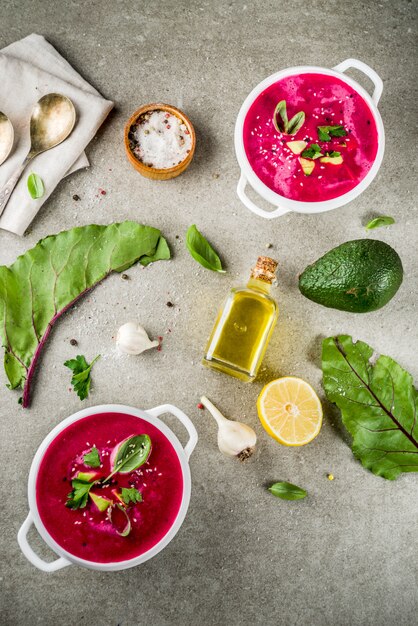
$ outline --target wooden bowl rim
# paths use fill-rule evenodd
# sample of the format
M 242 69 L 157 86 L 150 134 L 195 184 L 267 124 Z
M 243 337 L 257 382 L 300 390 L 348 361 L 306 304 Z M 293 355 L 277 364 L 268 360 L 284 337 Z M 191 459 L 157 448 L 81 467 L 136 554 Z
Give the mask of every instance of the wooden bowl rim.
M 146 171 L 158 174 L 168 174 L 176 172 L 180 167 L 184 167 L 185 163 L 189 161 L 190 162 L 194 154 L 196 139 L 195 131 L 193 125 L 187 115 L 178 108 L 168 104 L 162 103 L 150 103 L 142 106 L 133 113 L 125 125 L 124 139 L 126 151 L 132 156 L 135 161 L 135 164 Z M 188 128 L 192 141 L 190 152 L 180 163 L 170 168 L 156 168 L 147 166 L 141 161 L 139 161 L 130 148 L 128 135 L 133 124 L 138 120 L 139 116 L 149 111 L 154 111 L 156 110 L 161 110 L 166 111 L 182 119 Z

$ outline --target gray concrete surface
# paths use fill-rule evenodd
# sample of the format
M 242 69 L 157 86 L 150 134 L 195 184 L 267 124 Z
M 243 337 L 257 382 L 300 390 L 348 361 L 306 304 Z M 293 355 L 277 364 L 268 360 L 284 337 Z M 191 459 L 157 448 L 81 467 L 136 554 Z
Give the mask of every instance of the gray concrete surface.
M 22 412 L 0 373 L 1 481 L 1 623 L 6 625 L 175 626 L 307 625 L 312 626 L 411 626 L 417 623 L 417 483 L 414 474 L 389 482 L 369 474 L 353 459 L 336 412 L 325 402 L 325 421 L 319 437 L 303 449 L 285 449 L 266 436 L 258 421 L 254 402 L 264 382 L 289 373 L 309 380 L 323 397 L 319 361 L 321 336 L 346 331 L 396 359 L 418 379 L 416 324 L 417 259 L 416 4 L 402 0 L 327 2 L 254 0 L 246 4 L 219 0 L 192 2 L 65 1 L 9 0 L 1 6 L 0 46 L 33 32 L 45 35 L 86 78 L 117 106 L 88 149 L 92 167 L 63 181 L 23 239 L 0 232 L 0 263 L 7 264 L 45 235 L 80 224 L 135 219 L 160 227 L 171 243 L 173 261 L 146 269 L 132 268 L 129 282 L 113 275 L 60 321 L 50 339 L 38 372 L 32 408 Z M 190 414 L 201 436 L 191 463 L 193 490 L 189 513 L 176 539 L 154 559 L 135 569 L 107 575 L 72 567 L 50 576 L 34 569 L 20 553 L 15 535 L 27 512 L 26 483 L 31 460 L 40 442 L 55 424 L 82 406 L 69 389 L 69 372 L 61 364 L 77 352 L 68 342 L 74 336 L 79 342 L 79 351 L 92 358 L 99 350 L 104 357 L 95 365 L 93 392 L 83 406 L 109 402 L 127 403 L 144 408 L 171 401 Z M 347 207 L 319 216 L 288 215 L 271 223 L 251 215 L 240 203 L 234 191 L 239 173 L 233 149 L 233 124 L 244 97 L 259 81 L 280 68 L 300 64 L 331 66 L 352 55 L 370 64 L 384 79 L 384 91 L 380 106 L 387 134 L 387 148 L 380 174 L 367 191 Z M 251 265 L 269 242 L 281 266 L 277 294 L 282 313 L 259 380 L 250 386 L 204 370 L 198 363 L 218 305 L 229 287 L 245 280 Z M 364 236 L 380 238 L 394 246 L 404 261 L 405 281 L 396 298 L 382 310 L 363 317 L 327 310 L 307 301 L 298 293 L 295 278 L 300 269 L 337 243 Z M 198 128 L 197 156 L 187 174 L 162 184 L 145 180 L 126 161 L 122 139 L 123 123 L 140 104 L 157 100 L 182 105 Z M 217 450 L 214 421 L 195 407 L 203 391 L 228 415 L 252 424 L 260 437 L 256 455 L 245 466 L 223 458 Z M 140 320 L 153 335 L 164 335 L 164 349 L 137 359 L 116 358 L 112 338 L 119 325 L 130 318 Z M 210 273 L 194 263 L 184 248 L 184 233 L 195 222 L 220 251 L 228 271 L 224 276 Z M 289 480 L 307 488 L 309 496 L 304 502 L 286 503 L 269 496 L 265 485 L 274 480 Z M 365 235 L 364 222 L 372 212 L 394 215 L 397 225 Z M 32 542 L 45 558 L 53 557 L 34 532 Z M 106 197 L 96 197 L 99 186 L 107 191 Z M 327 471 L 336 475 L 333 482 L 326 480 Z M 182 439 L 185 434 L 167 419 Z

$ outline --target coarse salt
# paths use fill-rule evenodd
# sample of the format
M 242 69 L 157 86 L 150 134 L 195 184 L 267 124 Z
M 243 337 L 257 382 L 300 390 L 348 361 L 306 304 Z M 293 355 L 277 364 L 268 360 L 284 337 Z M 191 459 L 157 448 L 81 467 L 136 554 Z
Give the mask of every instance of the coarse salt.
M 142 115 L 131 129 L 130 137 L 132 150 L 137 159 L 146 165 L 158 169 L 168 169 L 181 163 L 187 156 L 191 150 L 192 140 L 189 130 L 179 117 L 159 110 Z

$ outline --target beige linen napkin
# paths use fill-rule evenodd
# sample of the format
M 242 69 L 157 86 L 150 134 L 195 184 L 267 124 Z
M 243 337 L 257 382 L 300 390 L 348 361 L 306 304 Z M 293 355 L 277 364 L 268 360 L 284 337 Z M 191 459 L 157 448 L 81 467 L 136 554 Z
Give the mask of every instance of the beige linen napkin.
M 1 79 L 0 102 L 0 110 L 10 117 L 15 133 L 15 139 L 12 151 L 9 157 L 0 167 L 0 188 L 4 185 L 25 157 L 30 147 L 29 122 L 33 105 L 45 94 L 55 92 L 68 96 L 72 101 L 76 109 L 77 119 L 73 132 L 62 144 L 36 157 L 29 165 L 16 186 L 0 220 L 0 228 L 22 236 L 44 202 L 54 190 L 62 178 L 78 169 L 89 165 L 84 149 L 94 136 L 114 104 L 105 99 L 75 71 L 43 37 L 33 34 L 0 50 L 0 75 Z M 41 199 L 33 200 L 27 191 L 27 176 L 34 171 L 43 179 L 45 186 L 45 194 Z

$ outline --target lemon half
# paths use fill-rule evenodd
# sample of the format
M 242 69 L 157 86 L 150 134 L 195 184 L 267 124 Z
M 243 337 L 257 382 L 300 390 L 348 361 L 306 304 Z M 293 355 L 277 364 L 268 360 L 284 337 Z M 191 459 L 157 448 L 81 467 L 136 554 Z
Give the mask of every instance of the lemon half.
M 302 446 L 313 440 L 319 433 L 322 423 L 322 408 L 321 403 L 314 389 L 303 380 L 295 377 L 283 377 L 267 384 L 262 390 L 257 401 L 257 408 L 260 421 L 268 434 L 285 446 Z

